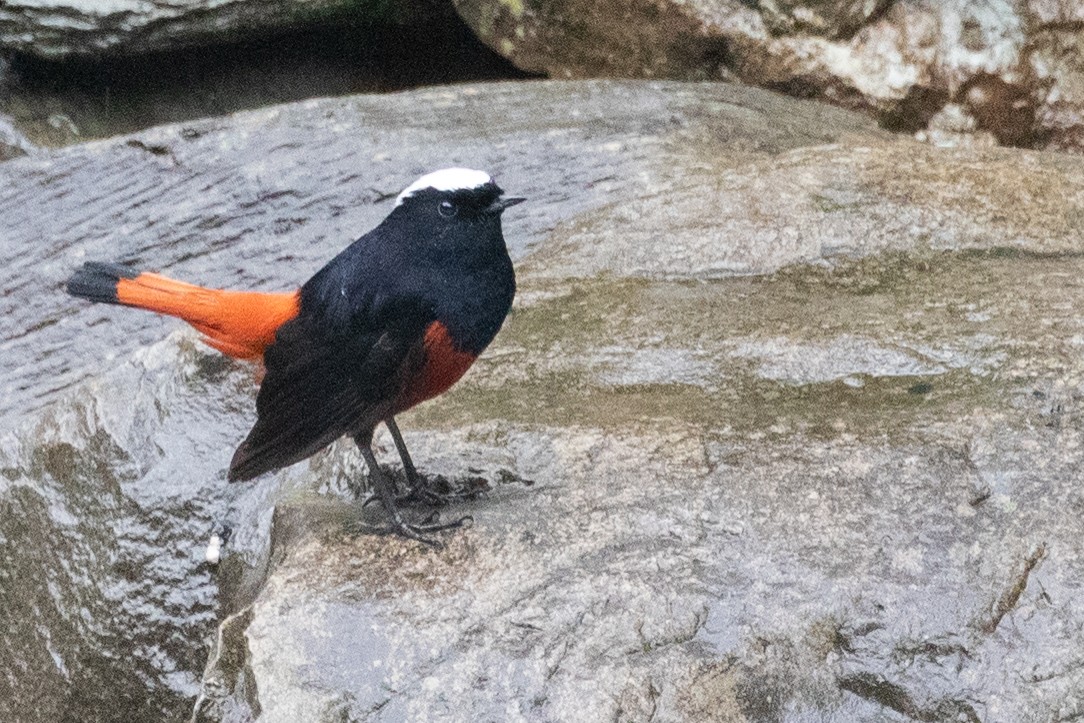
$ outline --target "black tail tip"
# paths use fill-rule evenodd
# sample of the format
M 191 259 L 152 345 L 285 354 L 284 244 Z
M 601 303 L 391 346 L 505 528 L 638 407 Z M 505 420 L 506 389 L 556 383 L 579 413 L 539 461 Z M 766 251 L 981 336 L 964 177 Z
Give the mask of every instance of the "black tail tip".
M 117 292 L 117 284 L 119 280 L 135 278 L 139 274 L 129 267 L 121 264 L 101 262 L 87 262 L 70 277 L 66 285 L 66 290 L 70 295 L 87 299 L 91 301 L 109 303 L 118 303 Z
M 236 450 L 231 462 L 227 477 L 228 483 L 241 482 L 250 480 L 258 476 L 267 470 L 260 468 L 255 464 L 251 454 L 250 447 L 246 439 Z

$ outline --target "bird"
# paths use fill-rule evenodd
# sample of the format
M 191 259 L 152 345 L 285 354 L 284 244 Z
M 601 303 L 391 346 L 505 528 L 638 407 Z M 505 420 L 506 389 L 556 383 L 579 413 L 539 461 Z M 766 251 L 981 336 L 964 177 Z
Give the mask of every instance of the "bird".
M 406 498 L 439 504 L 443 499 L 419 477 L 394 417 L 450 389 L 496 336 L 511 309 L 517 282 L 502 230 L 502 212 L 526 199 L 507 196 L 486 171 L 455 167 L 429 172 L 403 189 L 386 219 L 352 243 L 294 291 L 277 293 L 207 288 L 118 263 L 89 261 L 72 274 L 65 287 L 70 295 L 91 301 L 133 307 L 180 318 L 196 329 L 207 344 L 228 356 L 262 362 L 264 373 L 256 398 L 256 421 L 232 457 L 227 477 L 230 482 L 245 481 L 304 460 L 344 436 L 353 439 L 369 470 L 370 499 L 382 503 L 388 522 L 385 531 L 440 548 L 442 544 L 429 534 L 463 525 L 470 516 L 450 522 L 409 522 L 399 507 Z M 382 423 L 388 428 L 403 464 L 408 489 L 403 495 L 377 464 L 372 447 L 374 431 Z

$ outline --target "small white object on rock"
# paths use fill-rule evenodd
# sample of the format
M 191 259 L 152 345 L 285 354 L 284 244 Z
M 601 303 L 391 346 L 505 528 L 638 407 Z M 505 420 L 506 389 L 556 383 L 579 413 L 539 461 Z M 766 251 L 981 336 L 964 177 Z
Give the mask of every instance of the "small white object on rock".
M 212 565 L 217 565 L 220 560 L 221 556 L 222 538 L 217 534 L 212 534 L 205 552 L 205 558 L 208 563 Z

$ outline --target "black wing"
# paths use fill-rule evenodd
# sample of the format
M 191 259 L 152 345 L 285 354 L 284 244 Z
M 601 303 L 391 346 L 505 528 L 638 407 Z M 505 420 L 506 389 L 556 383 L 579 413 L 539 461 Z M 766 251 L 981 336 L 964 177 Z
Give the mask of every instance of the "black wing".
M 364 313 L 355 312 L 345 319 L 338 314 L 305 312 L 303 300 L 300 316 L 283 325 L 265 355 L 266 374 L 257 397 L 258 420 L 233 457 L 229 473 L 230 481 L 246 480 L 305 459 L 344 435 L 369 435 L 377 424 L 392 412 L 397 398 L 424 362 L 424 333 L 432 314 L 419 300 L 402 299 L 379 304 Z

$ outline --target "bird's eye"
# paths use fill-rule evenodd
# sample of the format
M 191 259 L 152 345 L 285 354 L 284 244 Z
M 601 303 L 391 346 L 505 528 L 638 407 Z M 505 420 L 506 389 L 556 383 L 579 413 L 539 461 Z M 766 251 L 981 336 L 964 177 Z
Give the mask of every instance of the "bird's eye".
M 450 218 L 456 215 L 458 210 L 457 206 L 453 202 L 446 200 L 440 202 L 438 209 L 441 216 L 448 218 Z

